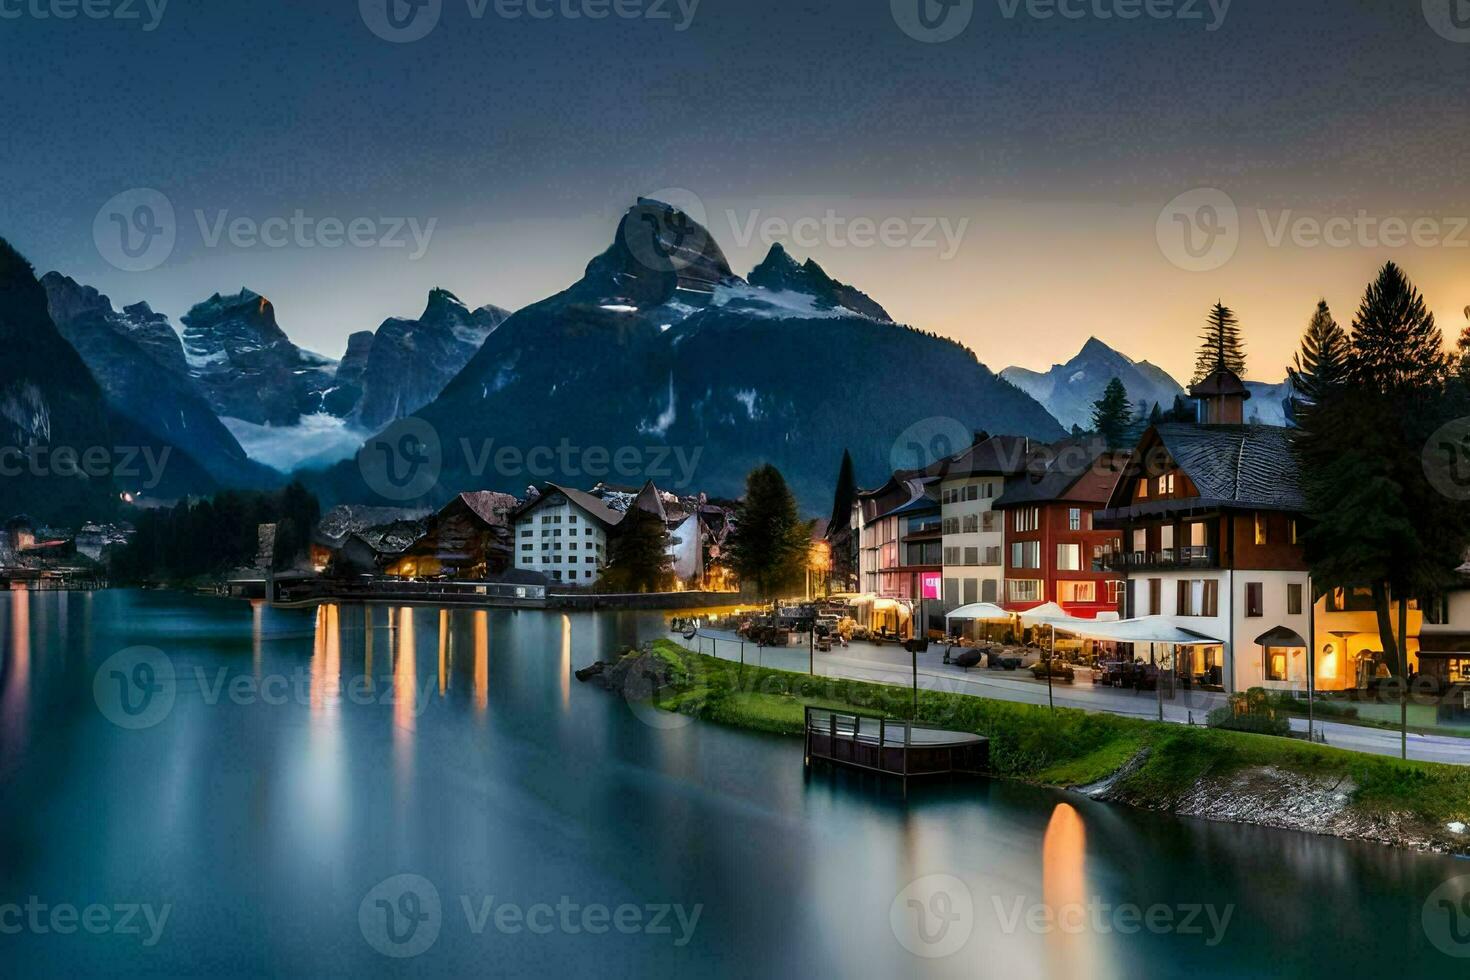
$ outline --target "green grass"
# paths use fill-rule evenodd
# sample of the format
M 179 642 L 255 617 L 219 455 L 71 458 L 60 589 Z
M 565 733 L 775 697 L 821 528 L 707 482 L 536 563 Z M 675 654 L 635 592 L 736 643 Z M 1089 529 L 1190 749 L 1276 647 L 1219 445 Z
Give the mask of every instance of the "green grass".
M 1350 806 L 1368 815 L 1401 818 L 1409 816 L 1437 829 L 1453 819 L 1470 823 L 1470 768 L 1400 760 L 1346 751 L 1298 740 L 1168 724 L 1072 709 L 1055 709 L 937 691 L 919 691 L 916 716 L 909 688 L 741 665 L 692 652 L 667 639 L 653 643 L 655 655 L 679 666 L 680 685 L 664 691 L 654 700 L 659 707 L 730 725 L 786 735 L 801 735 L 806 706 L 828 707 L 917 721 L 989 737 L 991 770 L 996 775 L 1056 786 L 1084 786 L 1117 772 L 1144 749 L 1150 750 L 1144 764 L 1118 782 L 1119 789 L 1131 802 L 1166 809 L 1203 779 L 1225 779 L 1243 770 L 1271 767 L 1355 785 Z

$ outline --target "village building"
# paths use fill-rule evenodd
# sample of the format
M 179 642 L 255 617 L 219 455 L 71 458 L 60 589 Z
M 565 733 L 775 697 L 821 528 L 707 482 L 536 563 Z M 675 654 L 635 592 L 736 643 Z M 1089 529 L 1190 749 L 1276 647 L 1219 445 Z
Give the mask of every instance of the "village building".
M 490 491 L 460 493 L 429 520 L 427 532 L 386 566 L 385 573 L 398 578 L 448 578 L 465 581 L 490 579 L 504 573 L 512 564 L 511 541 L 511 521 L 518 502 L 512 495 Z
M 513 514 L 514 568 L 542 573 L 552 581 L 584 586 L 595 584 L 606 562 L 610 536 L 624 515 L 610 508 L 602 499 L 592 493 L 548 483 L 541 492 L 521 505 Z
M 1030 449 L 1030 439 L 1000 436 L 983 438 L 948 461 L 941 480 L 942 556 L 943 575 L 942 608 L 945 613 L 976 602 L 1001 603 L 1005 574 L 1005 530 L 1002 515 L 994 506 L 1005 492 L 1007 479 L 1021 473 Z
M 1004 493 L 992 503 L 1003 530 L 1004 591 L 1002 607 L 1020 613 L 1050 602 L 1076 618 L 1090 619 L 1118 613 L 1123 584 L 1121 576 L 1106 567 L 1105 559 L 1118 549 L 1118 531 L 1095 525 L 1094 512 L 1108 503 L 1127 456 L 1107 452 L 1100 439 L 1072 439 L 1033 450 L 1022 472 L 1006 480 Z

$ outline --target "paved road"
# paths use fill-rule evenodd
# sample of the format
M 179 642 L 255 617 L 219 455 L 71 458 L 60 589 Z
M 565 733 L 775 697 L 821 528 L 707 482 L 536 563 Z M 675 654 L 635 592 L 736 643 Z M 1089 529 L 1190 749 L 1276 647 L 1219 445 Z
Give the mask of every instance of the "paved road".
M 1090 671 L 1078 669 L 1075 684 L 1053 683 L 1051 697 L 1056 706 L 1153 719 L 1182 724 L 1204 724 L 1209 711 L 1226 703 L 1223 693 L 1182 690 L 1161 700 L 1156 692 L 1136 692 L 1092 685 Z M 930 644 L 930 650 L 917 656 L 919 688 L 1039 705 L 1048 705 L 1048 685 L 1023 672 L 968 671 L 943 663 L 944 644 Z M 915 683 L 910 655 L 899 646 L 854 642 L 848 647 L 811 655 L 816 675 L 862 680 L 908 687 Z M 802 672 L 808 671 L 809 657 L 807 647 L 759 648 L 728 631 L 701 629 L 695 640 L 684 641 L 701 652 L 734 661 L 743 656 L 749 664 Z M 1401 751 L 1399 732 L 1318 720 L 1314 730 L 1324 735 L 1328 745 L 1367 753 L 1398 757 Z M 1470 737 L 1408 734 L 1408 754 L 1411 759 L 1470 765 Z M 1292 719 L 1292 729 L 1305 733 L 1307 719 Z

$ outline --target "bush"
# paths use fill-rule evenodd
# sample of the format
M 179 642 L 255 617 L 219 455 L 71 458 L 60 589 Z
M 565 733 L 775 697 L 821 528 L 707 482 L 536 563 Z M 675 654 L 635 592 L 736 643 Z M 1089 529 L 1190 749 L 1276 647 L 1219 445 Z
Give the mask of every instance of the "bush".
M 1281 706 L 1281 698 L 1262 688 L 1252 688 L 1245 692 L 1231 695 L 1227 706 L 1212 710 L 1207 717 L 1207 725 L 1212 728 L 1279 736 L 1286 736 L 1290 734 L 1289 720 Z

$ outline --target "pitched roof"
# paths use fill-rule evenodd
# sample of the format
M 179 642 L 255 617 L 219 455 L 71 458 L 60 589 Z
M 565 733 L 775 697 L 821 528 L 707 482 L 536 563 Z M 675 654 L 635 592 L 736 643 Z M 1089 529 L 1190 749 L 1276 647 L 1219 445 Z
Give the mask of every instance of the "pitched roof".
M 1189 393 L 1192 398 L 1204 398 L 1228 395 L 1241 396 L 1245 399 L 1251 399 L 1251 394 L 1238 375 L 1227 369 L 1222 368 L 1209 375 L 1198 384 L 1191 387 Z
M 1023 436 L 1001 436 L 984 438 L 947 460 L 941 475 L 948 479 L 961 478 L 978 475 L 1014 475 L 1023 472 L 1033 441 Z
M 491 491 L 473 491 L 459 494 L 457 499 L 462 502 L 474 513 L 488 524 L 501 525 L 507 523 L 506 516 L 515 510 L 519 502 L 513 495 Z
M 664 506 L 661 493 L 650 479 L 638 492 L 630 507 L 645 511 L 657 517 L 666 524 L 669 522 L 669 517 Z
M 1111 487 L 1110 476 L 1118 471 L 1112 457 L 1105 463 L 1101 461 L 1107 454 L 1105 442 L 1094 436 L 1067 439 L 1033 451 L 1021 477 L 1008 481 L 1005 492 L 995 501 L 994 506 L 1000 508 L 1024 504 L 1043 503 L 1062 499 L 1088 475 L 1096 472 L 1101 482 L 1109 485 L 1102 493 L 1102 501 Z
M 1170 456 L 1195 485 L 1202 501 L 1217 505 L 1253 509 L 1305 511 L 1306 502 L 1294 449 L 1294 431 L 1284 428 L 1256 425 L 1198 425 L 1167 423 L 1154 429 Z
M 591 493 L 555 484 L 548 483 L 540 494 L 527 501 L 515 510 L 512 518 L 518 518 L 532 511 L 556 495 L 561 494 L 593 518 L 608 527 L 614 527 L 621 521 L 624 515 L 611 509 L 601 500 Z

